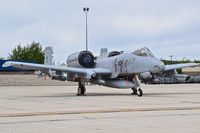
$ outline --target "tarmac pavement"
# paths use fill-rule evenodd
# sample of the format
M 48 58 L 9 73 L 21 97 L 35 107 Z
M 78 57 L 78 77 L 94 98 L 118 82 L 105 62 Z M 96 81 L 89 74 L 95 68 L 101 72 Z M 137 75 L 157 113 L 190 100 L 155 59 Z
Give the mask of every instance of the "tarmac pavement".
M 112 133 L 110 132 L 122 133 L 120 132 L 129 133 L 137 132 L 148 133 L 179 133 L 177 132 L 186 133 L 200 133 L 200 84 L 177 84 L 175 85 L 142 85 L 144 94 L 143 97 L 138 97 L 134 95 L 130 95 L 131 90 L 120 90 L 99 86 L 87 86 L 86 96 L 76 96 L 76 92 L 77 86 L 0 86 L 0 133 L 33 133 L 37 132 L 54 133 L 78 133 L 83 132 L 88 133 L 105 132 Z

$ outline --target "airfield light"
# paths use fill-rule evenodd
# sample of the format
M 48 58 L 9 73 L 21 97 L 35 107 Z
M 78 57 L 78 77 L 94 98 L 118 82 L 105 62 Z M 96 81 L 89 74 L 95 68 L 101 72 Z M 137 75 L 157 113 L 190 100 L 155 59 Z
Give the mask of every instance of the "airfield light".
M 88 32 L 87 19 L 87 13 L 89 12 L 89 8 L 88 7 L 84 7 L 83 10 L 85 12 L 86 16 L 86 51 L 88 51 Z

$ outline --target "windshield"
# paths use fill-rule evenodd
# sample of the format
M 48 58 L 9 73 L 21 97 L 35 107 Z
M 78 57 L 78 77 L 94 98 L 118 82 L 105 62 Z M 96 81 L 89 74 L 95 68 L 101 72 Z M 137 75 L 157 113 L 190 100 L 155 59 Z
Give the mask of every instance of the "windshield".
M 147 56 L 154 57 L 154 56 L 150 50 L 148 48 L 144 47 L 144 48 L 137 50 L 134 52 L 132 53 L 139 56 Z

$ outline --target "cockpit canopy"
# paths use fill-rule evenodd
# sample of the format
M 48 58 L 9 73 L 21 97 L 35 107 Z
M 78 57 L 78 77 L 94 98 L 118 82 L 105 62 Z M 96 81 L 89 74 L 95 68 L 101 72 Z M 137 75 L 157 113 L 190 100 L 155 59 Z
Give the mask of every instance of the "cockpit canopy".
M 151 57 L 155 57 L 150 50 L 146 47 L 143 48 L 135 51 L 132 53 L 139 56 L 147 57 L 147 56 Z

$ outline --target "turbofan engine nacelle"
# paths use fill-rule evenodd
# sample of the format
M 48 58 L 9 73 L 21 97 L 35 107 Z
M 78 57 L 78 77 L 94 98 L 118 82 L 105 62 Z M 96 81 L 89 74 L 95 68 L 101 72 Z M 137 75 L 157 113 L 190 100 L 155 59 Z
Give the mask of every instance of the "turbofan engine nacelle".
M 143 72 L 145 73 L 141 73 L 140 76 L 144 79 L 151 79 L 152 77 L 151 73 L 149 72 Z
M 70 55 L 69 57 L 68 55 L 67 64 L 69 67 L 78 67 L 80 68 L 81 67 L 90 68 L 94 67 L 95 64 L 94 59 L 95 59 L 93 54 L 89 51 L 81 51 Z
M 65 75 L 54 75 L 50 78 L 53 80 L 66 81 L 67 80 L 67 76 Z

